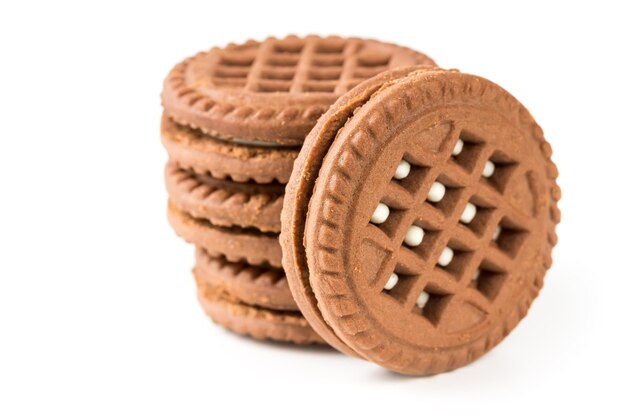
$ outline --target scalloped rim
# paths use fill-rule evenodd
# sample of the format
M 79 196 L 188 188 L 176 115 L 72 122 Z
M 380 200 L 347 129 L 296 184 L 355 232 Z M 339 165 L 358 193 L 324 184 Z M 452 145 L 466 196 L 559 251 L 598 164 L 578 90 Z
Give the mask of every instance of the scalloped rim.
M 222 257 L 212 257 L 200 248 L 196 248 L 196 265 L 194 269 L 194 275 L 208 285 L 221 287 L 236 298 L 247 304 L 276 310 L 299 311 L 289 289 L 287 281 L 283 270 L 274 268 L 254 266 L 243 262 L 231 262 Z
M 169 200 L 167 213 L 170 224 L 174 230 L 183 240 L 203 248 L 212 256 L 218 256 L 222 255 L 232 262 L 239 262 L 244 261 L 252 265 L 263 265 L 268 264 L 276 268 L 281 268 L 281 250 L 276 234 L 264 233 L 259 231 L 234 227 L 227 228 L 213 225 L 207 220 L 201 219 L 196 219 L 176 206 L 173 202 Z
M 267 184 L 275 181 L 284 184 L 288 182 L 294 162 L 299 152 L 299 147 L 289 146 L 275 146 L 267 144 L 263 146 L 244 145 L 240 143 L 222 140 L 192 129 L 188 126 L 179 125 L 164 114 L 161 121 L 161 141 L 169 156 L 184 168 L 189 168 L 199 173 L 208 173 L 215 178 L 231 180 L 238 183 L 253 182 L 260 184 Z
M 215 225 L 224 227 L 235 226 L 246 228 L 252 227 L 264 232 L 280 233 L 280 214 L 283 204 L 284 195 L 275 193 L 264 193 L 259 191 L 264 185 L 257 185 L 244 192 L 245 184 L 237 184 L 239 189 L 228 187 L 228 180 L 219 180 L 224 186 L 205 184 L 194 176 L 198 173 L 179 167 L 176 163 L 170 162 L 165 167 L 165 183 L 170 198 L 176 205 L 196 218 L 208 220 Z

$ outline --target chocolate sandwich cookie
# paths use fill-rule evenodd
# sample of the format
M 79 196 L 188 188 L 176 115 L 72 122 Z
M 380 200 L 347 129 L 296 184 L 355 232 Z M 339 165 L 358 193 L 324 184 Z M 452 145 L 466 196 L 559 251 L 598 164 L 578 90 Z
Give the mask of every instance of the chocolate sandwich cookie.
M 175 232 L 186 241 L 206 250 L 212 256 L 223 256 L 231 262 L 239 262 L 244 261 L 252 265 L 269 265 L 276 268 L 281 268 L 281 248 L 278 241 L 278 233 L 263 233 L 254 228 L 226 227 L 217 226 L 205 219 L 195 218 L 177 207 L 170 201 L 168 205 L 168 219 Z
M 252 227 L 264 232 L 280 232 L 280 213 L 283 205 L 284 185 L 278 184 L 237 183 L 226 179 L 213 178 L 210 174 L 199 174 L 190 169 L 183 169 L 175 163 L 169 162 L 165 170 L 165 182 L 170 198 L 175 205 L 195 218 L 208 220 L 215 226 L 239 226 L 245 228 Z
M 198 130 L 176 123 L 167 116 L 163 115 L 161 125 L 161 134 L 162 142 L 172 160 L 176 161 L 180 166 L 221 179 L 229 179 L 236 182 L 255 182 L 261 184 L 276 182 L 286 184 L 290 176 L 294 161 L 299 151 L 299 146 L 281 146 L 242 144 L 217 139 Z
M 300 313 L 291 311 L 279 311 L 251 306 L 241 302 L 224 291 L 205 285 L 200 279 L 196 279 L 199 299 L 201 305 L 208 316 L 216 323 L 236 333 L 252 337 L 261 340 L 270 340 L 300 344 L 325 344 L 325 341 L 316 334 Z
M 309 36 L 304 38 L 290 36 L 283 39 L 269 38 L 261 42 L 251 41 L 241 44 L 231 44 L 224 48 L 215 48 L 187 59 L 173 69 L 164 82 L 162 101 L 165 113 L 179 124 L 186 125 L 215 137 L 249 145 L 268 143 L 275 144 L 300 145 L 321 114 L 341 95 L 362 81 L 388 69 L 410 65 L 436 65 L 431 59 L 416 51 L 379 41 L 350 38 Z
M 276 268 L 250 265 L 244 262 L 230 262 L 222 256 L 214 257 L 209 255 L 204 249 L 196 248 L 196 265 L 194 269 L 194 274 L 198 280 L 207 286 L 222 289 L 246 304 L 277 310 L 290 311 L 299 311 L 292 296 L 283 270 Z
M 508 92 L 488 80 L 455 71 L 435 69 L 404 69 L 388 71 L 346 93 L 323 115 L 307 137 L 287 187 L 282 218 L 283 263 L 294 298 L 311 326 L 330 344 L 343 352 L 365 358 L 389 369 L 406 374 L 432 374 L 451 370 L 472 362 L 500 342 L 524 316 L 542 286 L 556 240 L 555 225 L 559 222 L 557 169 L 551 160 L 551 148 L 530 113 Z

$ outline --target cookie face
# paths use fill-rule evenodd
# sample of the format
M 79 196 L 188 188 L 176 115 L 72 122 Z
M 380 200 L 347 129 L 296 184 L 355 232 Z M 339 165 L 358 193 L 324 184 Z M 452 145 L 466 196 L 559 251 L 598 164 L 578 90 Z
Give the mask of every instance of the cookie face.
M 254 141 L 282 144 L 300 144 L 322 113 L 341 95 L 362 81 L 390 68 L 412 65 L 435 65 L 431 59 L 410 49 L 372 40 L 333 37 L 323 38 L 312 36 L 302 38 L 292 36 L 282 39 L 269 38 L 261 42 L 251 41 L 238 45 L 232 44 L 224 48 L 216 48 L 187 59 L 174 68 L 164 82 L 162 101 L 165 112 L 176 121 L 224 139 L 249 142 Z
M 524 107 L 505 91 L 487 80 L 453 71 L 419 70 L 389 73 L 347 94 L 324 115 L 308 137 L 287 189 L 281 239 L 285 255 L 283 263 L 296 300 L 314 328 L 334 346 L 398 372 L 410 374 L 430 374 L 450 370 L 469 363 L 493 347 L 519 322 L 537 295 L 551 261 L 551 250 L 556 241 L 555 226 L 560 216 L 556 203 L 561 194 L 555 182 L 557 171 L 550 159 L 550 150 L 541 130 Z
M 216 226 L 206 219 L 195 218 L 178 207 L 170 200 L 168 207 L 168 219 L 175 232 L 186 241 L 206 250 L 211 256 L 223 256 L 231 262 L 240 262 L 244 261 L 252 265 L 269 265 L 276 268 L 281 268 L 281 250 L 276 233 L 263 233 L 253 228 L 227 227 Z
M 286 184 L 292 171 L 294 161 L 298 154 L 299 147 L 290 146 L 246 145 L 220 140 L 194 129 L 176 123 L 167 116 L 163 115 L 161 125 L 161 134 L 162 142 L 171 160 L 175 161 L 182 167 L 194 170 L 196 172 L 206 174 L 218 179 L 224 179 L 236 182 L 255 182 L 261 184 L 267 184 L 275 182 Z
M 264 232 L 272 232 L 276 233 L 280 231 L 280 213 L 282 208 L 284 195 L 284 186 L 280 184 L 237 183 L 224 179 L 214 178 L 208 174 L 199 174 L 190 169 L 184 169 L 171 161 L 165 168 L 165 182 L 170 198 L 174 205 L 198 219 L 206 219 L 214 225 L 224 227 L 237 226 L 245 228 L 254 228 Z
M 296 312 L 275 311 L 251 306 L 241 302 L 225 292 L 206 285 L 201 280 L 196 279 L 199 301 L 206 314 L 216 323 L 236 333 L 261 340 L 271 340 L 305 345 L 310 344 L 325 344 L 324 340 L 319 337 L 308 324 L 302 315 Z
M 210 256 L 204 249 L 196 248 L 196 265 L 194 269 L 194 274 L 198 280 L 207 286 L 223 290 L 245 304 L 283 311 L 299 311 L 294 301 L 288 286 L 284 271 L 281 269 L 264 266 L 256 266 L 250 265 L 245 262 L 230 262 L 222 256 Z

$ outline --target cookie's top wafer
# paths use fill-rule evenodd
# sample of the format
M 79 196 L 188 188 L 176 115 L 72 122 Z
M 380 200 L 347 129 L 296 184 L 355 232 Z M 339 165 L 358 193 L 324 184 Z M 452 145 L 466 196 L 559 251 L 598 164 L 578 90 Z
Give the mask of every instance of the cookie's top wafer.
M 529 112 L 505 90 L 484 79 L 451 70 L 393 70 L 365 83 L 342 97 L 319 121 L 306 140 L 288 184 L 282 221 L 283 264 L 295 299 L 312 326 L 332 345 L 347 353 L 356 354 L 395 371 L 410 374 L 429 374 L 450 370 L 471 362 L 498 343 L 522 318 L 541 287 L 546 270 L 551 265 L 551 250 L 556 241 L 555 224 L 559 221 L 557 171 L 550 159 L 551 149 Z
M 269 38 L 261 42 L 251 41 L 238 45 L 233 44 L 201 53 L 178 64 L 165 79 L 162 99 L 165 112 L 177 122 L 199 128 L 205 132 L 226 139 L 238 139 L 287 144 L 300 144 L 318 118 L 337 98 L 360 82 L 390 68 L 411 65 L 435 65 L 431 59 L 422 54 L 403 47 L 371 40 L 334 37 L 323 38 L 312 36 L 302 38 L 291 36 L 283 39 Z

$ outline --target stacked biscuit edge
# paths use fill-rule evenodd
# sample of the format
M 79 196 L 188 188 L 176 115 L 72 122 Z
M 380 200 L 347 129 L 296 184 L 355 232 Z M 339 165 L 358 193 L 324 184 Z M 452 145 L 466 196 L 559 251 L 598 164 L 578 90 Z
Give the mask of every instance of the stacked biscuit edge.
M 311 36 L 303 38 L 291 36 L 283 39 L 270 38 L 261 42 L 251 41 L 203 52 L 176 65 L 165 80 L 162 98 L 164 111 L 161 122 L 161 139 L 169 157 L 165 170 L 165 182 L 169 197 L 168 218 L 175 232 L 186 241 L 196 246 L 196 265 L 193 269 L 201 305 L 214 321 L 233 331 L 260 339 L 270 339 L 301 344 L 325 342 L 307 324 L 290 293 L 281 263 L 281 250 L 278 239 L 285 187 L 304 138 L 316 121 L 340 95 L 371 76 L 397 66 L 434 63 L 427 57 L 409 49 L 376 41 L 348 38 Z

